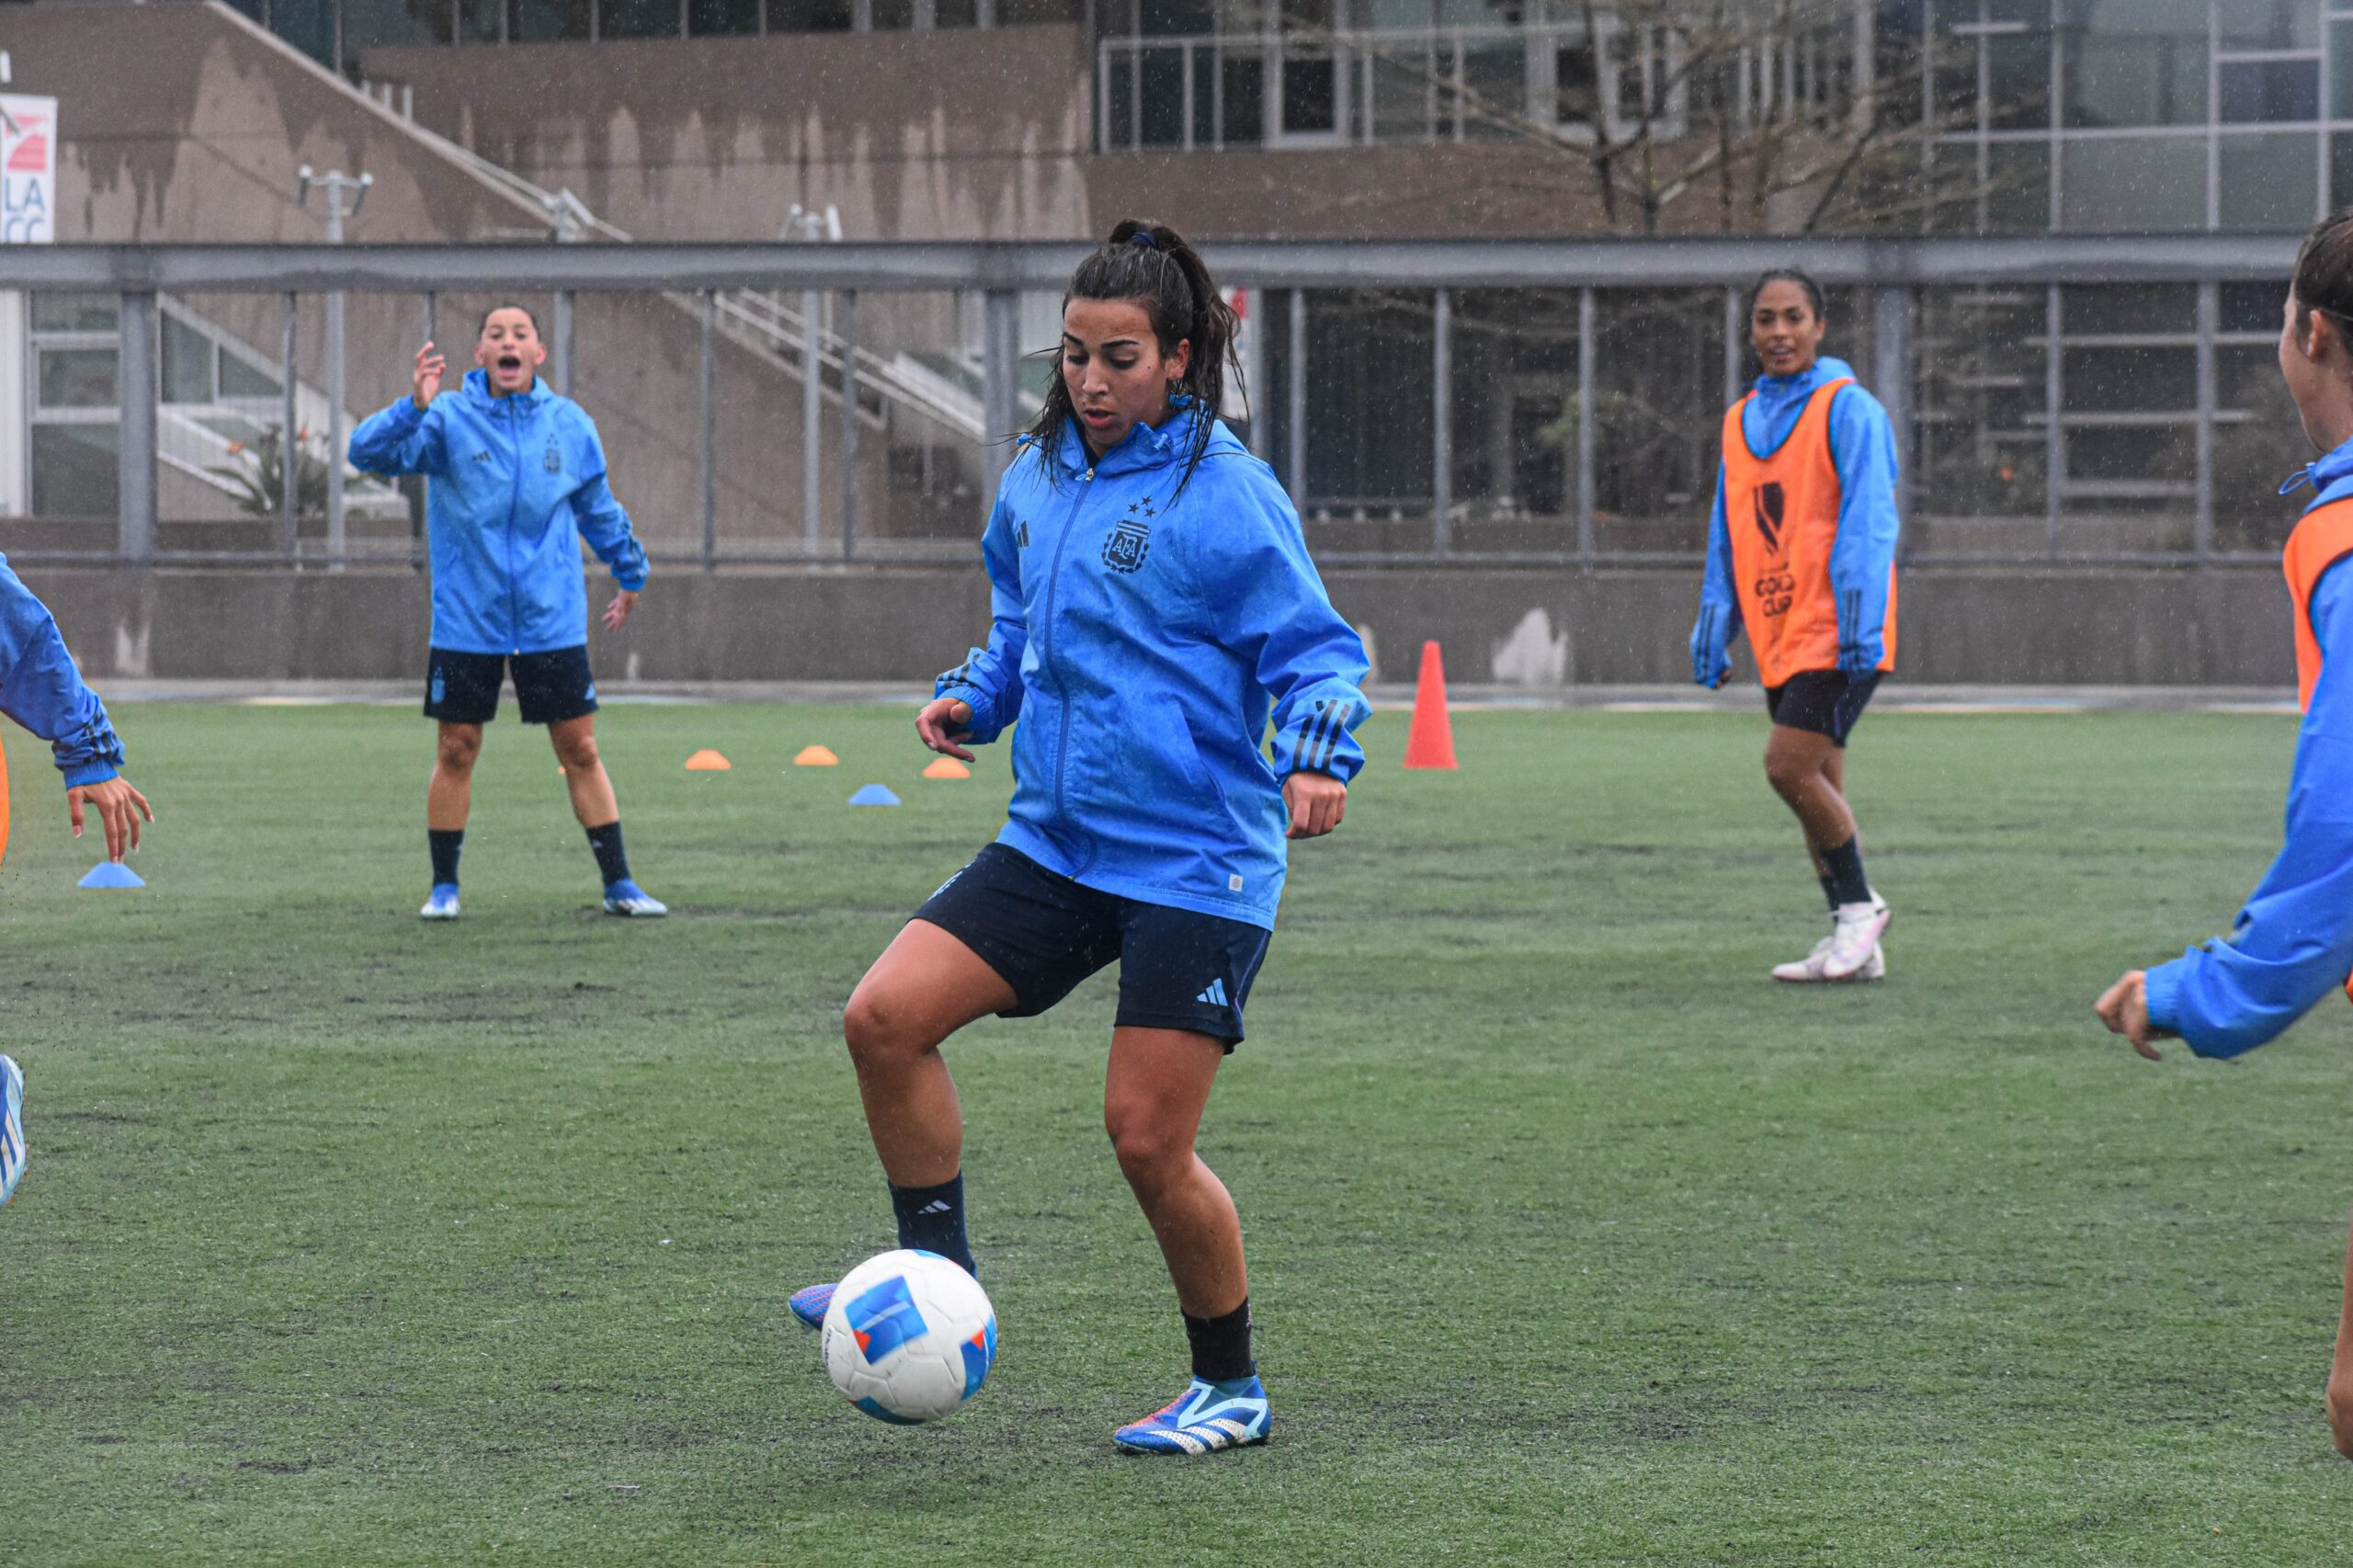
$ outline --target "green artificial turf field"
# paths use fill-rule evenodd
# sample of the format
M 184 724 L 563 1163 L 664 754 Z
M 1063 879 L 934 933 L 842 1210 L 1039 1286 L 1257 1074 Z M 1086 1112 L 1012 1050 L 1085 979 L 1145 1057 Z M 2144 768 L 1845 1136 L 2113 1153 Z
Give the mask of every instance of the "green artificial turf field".
M 28 1068 L 31 1170 L 0 1222 L 0 1561 L 34 1564 L 162 1562 L 2319 1562 L 2343 1559 L 2353 1470 L 2331 1452 L 2320 1408 L 2353 1187 L 2344 1103 L 2353 1011 L 2331 1000 L 2284 1040 L 2235 1064 L 2137 1062 L 2087 1011 L 2117 971 L 2225 926 L 2273 849 L 2293 729 L 2274 716 L 1872 716 L 1859 733 L 1850 780 L 1895 920 L 1882 987 L 1776 988 L 1765 972 L 1819 935 L 1818 892 L 1760 772 L 1761 714 L 1461 714 L 1459 776 L 1402 773 L 1403 715 L 1381 714 L 1341 835 L 1298 849 L 1283 926 L 1203 1139 L 1245 1213 L 1277 1441 L 1206 1461 L 1121 1459 L 1106 1437 L 1182 1387 L 1184 1348 L 1169 1288 L 1099 1130 L 1108 975 L 1039 1022 L 980 1025 L 949 1048 L 965 1096 L 976 1239 L 1004 1330 L 999 1369 L 972 1407 L 937 1429 L 885 1428 L 842 1403 L 783 1301 L 892 1240 L 836 1022 L 847 993 L 908 911 L 995 831 L 1007 787 L 1001 749 L 966 784 L 925 783 L 905 714 L 872 709 L 626 705 L 603 726 L 640 879 L 676 912 L 661 925 L 608 921 L 542 736 L 505 719 L 489 736 L 455 927 L 420 925 L 429 728 L 404 709 L 120 705 L 117 716 L 158 814 L 137 893 L 87 893 L 43 748 L 8 733 L 17 831 L 0 878 L 0 1036 Z M 898 811 L 843 806 L 872 779 L 907 798 Z M 815 740 L 842 754 L 835 771 L 787 766 Z M 707 744 L 734 759 L 731 774 L 680 769 Z

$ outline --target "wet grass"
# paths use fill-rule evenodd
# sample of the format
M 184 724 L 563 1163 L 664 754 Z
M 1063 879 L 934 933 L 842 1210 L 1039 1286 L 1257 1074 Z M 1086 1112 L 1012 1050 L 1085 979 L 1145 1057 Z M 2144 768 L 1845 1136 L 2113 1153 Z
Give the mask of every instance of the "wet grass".
M 1040 1021 L 979 1026 L 952 1049 L 972 1126 L 967 1168 L 1006 1352 L 987 1392 L 943 1427 L 890 1430 L 847 1409 L 782 1310 L 789 1290 L 888 1243 L 887 1212 L 835 1032 L 840 1002 L 904 914 L 994 832 L 1006 788 L 1001 752 L 968 784 L 928 783 L 896 712 L 757 707 L 618 707 L 603 726 L 640 874 L 678 917 L 633 927 L 595 914 L 592 865 L 540 737 L 506 720 L 491 733 L 456 928 L 422 926 L 424 724 L 405 710 L 142 706 L 118 714 L 161 815 L 139 894 L 85 894 L 46 757 L 10 732 L 17 833 L 0 878 L 0 1036 L 28 1067 L 33 1169 L 0 1223 L 0 1560 L 29 1563 L 536 1562 L 2325 1562 L 2340 1551 L 2353 1471 L 2329 1451 L 2319 1408 L 2344 1243 L 2347 1008 L 2334 1004 L 2242 1064 L 2139 1063 L 2090 1023 L 2087 1002 L 2120 969 L 2222 926 L 2270 853 L 2293 732 L 2262 716 L 1875 716 L 1852 767 L 1878 881 L 1898 908 L 1885 986 L 1794 992 L 1762 978 L 1818 934 L 1815 890 L 1756 767 L 1762 720 L 1699 714 L 1462 715 L 1460 776 L 1398 772 L 1403 722 L 1384 714 L 1343 834 L 1299 851 L 1283 927 L 1204 1136 L 1248 1223 L 1277 1443 L 1202 1464 L 1120 1460 L 1106 1432 L 1176 1392 L 1183 1346 L 1165 1280 L 1098 1131 L 1108 976 Z M 843 806 L 870 779 L 907 797 L 897 812 Z M 787 766 L 811 740 L 842 753 L 838 771 Z M 678 768 L 702 744 L 735 760 L 722 776 Z

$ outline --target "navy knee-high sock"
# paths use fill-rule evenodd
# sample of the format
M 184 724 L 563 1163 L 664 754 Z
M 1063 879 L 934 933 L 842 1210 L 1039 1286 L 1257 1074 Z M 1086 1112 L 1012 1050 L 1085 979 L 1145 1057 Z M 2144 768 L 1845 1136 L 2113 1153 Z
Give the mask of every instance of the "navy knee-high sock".
M 926 1187 L 889 1186 L 901 1247 L 926 1250 L 946 1257 L 977 1277 L 977 1267 L 967 1238 L 962 1177 L 961 1172 L 946 1183 Z

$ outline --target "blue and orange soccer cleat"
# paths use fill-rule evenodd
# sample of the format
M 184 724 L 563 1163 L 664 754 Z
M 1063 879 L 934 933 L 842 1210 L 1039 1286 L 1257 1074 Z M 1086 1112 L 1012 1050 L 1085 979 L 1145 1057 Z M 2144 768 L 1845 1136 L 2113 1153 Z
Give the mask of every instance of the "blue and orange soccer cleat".
M 659 918 L 667 915 L 666 906 L 643 892 L 632 880 L 625 879 L 609 884 L 605 889 L 603 909 L 608 915 L 633 918 Z
M 1255 1375 L 1246 1380 L 1220 1385 L 1196 1377 L 1184 1395 L 1143 1420 L 1116 1430 L 1114 1444 L 1124 1451 L 1138 1453 L 1199 1454 L 1266 1443 L 1270 1436 L 1270 1409 L 1263 1385 Z
M 788 1301 L 789 1310 L 804 1327 L 811 1330 L 821 1329 L 836 1288 L 836 1282 L 828 1282 L 806 1287 L 793 1294 Z
M 24 1075 L 15 1060 L 0 1053 L 0 1206 L 7 1202 L 27 1165 L 28 1153 L 23 1131 L 22 1111 Z

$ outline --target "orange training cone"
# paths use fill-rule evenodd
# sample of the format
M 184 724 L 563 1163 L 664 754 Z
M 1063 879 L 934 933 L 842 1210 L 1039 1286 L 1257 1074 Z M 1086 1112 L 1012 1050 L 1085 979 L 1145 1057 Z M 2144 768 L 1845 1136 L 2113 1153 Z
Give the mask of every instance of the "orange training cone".
M 1405 768 L 1455 770 L 1458 767 L 1451 734 L 1440 645 L 1431 640 L 1424 644 L 1413 714 L 1403 765 Z
M 936 759 L 923 770 L 922 777 L 931 779 L 966 779 L 972 777 L 971 770 L 967 766 L 953 758 L 943 756 Z
M 732 769 L 732 763 L 718 751 L 710 749 L 701 749 L 690 756 L 683 767 L 688 771 L 723 771 Z
M 797 767 L 835 767 L 839 765 L 839 759 L 834 752 L 823 744 L 812 744 L 801 749 L 792 760 Z

